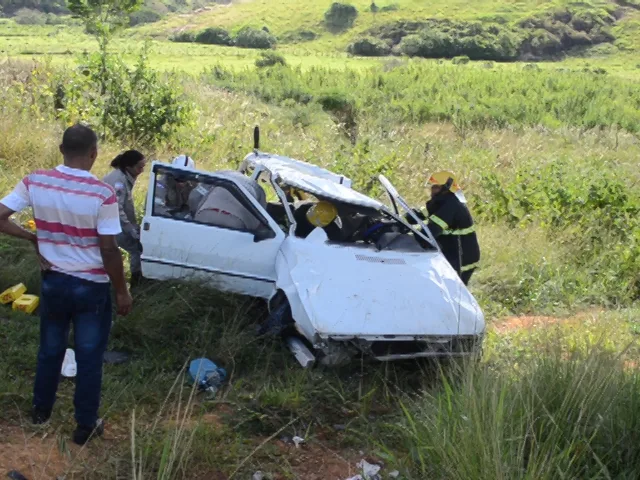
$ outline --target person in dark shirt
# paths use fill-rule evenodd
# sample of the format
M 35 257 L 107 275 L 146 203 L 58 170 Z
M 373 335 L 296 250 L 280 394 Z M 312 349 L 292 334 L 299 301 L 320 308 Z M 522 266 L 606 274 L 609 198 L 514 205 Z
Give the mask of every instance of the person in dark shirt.
M 467 285 L 480 260 L 480 250 L 473 220 L 467 207 L 456 194 L 459 189 L 453 173 L 443 170 L 432 175 L 427 182 L 431 187 L 431 198 L 426 204 L 426 209 L 415 213 L 424 220 L 428 221 L 427 226 L 439 245 L 444 255 L 452 266 L 458 273 L 464 284 Z

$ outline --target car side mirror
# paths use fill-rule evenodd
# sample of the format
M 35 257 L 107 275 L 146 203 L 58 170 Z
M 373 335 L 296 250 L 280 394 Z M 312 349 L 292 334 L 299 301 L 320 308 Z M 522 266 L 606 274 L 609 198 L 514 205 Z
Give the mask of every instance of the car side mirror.
M 269 228 L 264 227 L 266 228 L 261 228 L 254 233 L 254 237 L 253 239 L 254 243 L 256 243 L 270 239 L 275 237 L 275 235 L 273 231 Z

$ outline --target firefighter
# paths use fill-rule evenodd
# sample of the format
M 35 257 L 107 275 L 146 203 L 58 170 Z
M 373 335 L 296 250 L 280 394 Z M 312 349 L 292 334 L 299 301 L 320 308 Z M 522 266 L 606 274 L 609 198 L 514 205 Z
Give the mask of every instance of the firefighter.
M 426 203 L 427 221 L 427 226 L 432 234 L 436 239 L 444 255 L 452 266 L 458 273 L 464 284 L 467 285 L 480 260 L 480 250 L 472 217 L 466 205 L 461 201 L 460 190 L 453 173 L 446 171 L 442 171 L 433 174 L 426 183 L 431 186 L 431 199 Z

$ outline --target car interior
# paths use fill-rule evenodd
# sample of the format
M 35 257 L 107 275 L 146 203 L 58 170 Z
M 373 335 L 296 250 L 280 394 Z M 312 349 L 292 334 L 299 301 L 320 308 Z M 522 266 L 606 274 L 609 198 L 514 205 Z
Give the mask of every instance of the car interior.
M 207 175 L 195 172 L 186 175 L 189 191 L 188 200 L 179 205 L 174 205 L 168 210 L 171 217 L 179 220 L 196 222 L 234 230 L 245 231 L 255 234 L 270 229 L 260 213 L 245 197 L 234 182 L 240 183 L 258 202 L 285 233 L 289 232 L 289 220 L 284 206 L 266 179 L 256 181 L 237 171 L 226 170 L 217 172 L 229 177 L 227 181 L 215 179 Z M 307 217 L 307 213 L 313 205 L 324 200 L 332 204 L 337 212 L 336 218 L 323 228 L 330 242 L 334 243 L 349 244 L 374 245 L 379 250 L 423 251 L 431 248 L 419 238 L 413 235 L 410 229 L 391 218 L 376 210 L 328 199 L 323 199 L 286 185 L 281 185 L 296 223 L 295 235 L 300 238 L 305 238 L 316 228 Z M 181 184 L 185 182 L 185 174 L 160 169 L 156 174 L 158 179 L 162 176 L 180 176 Z M 260 235 L 260 238 L 272 238 L 275 233 L 271 235 Z M 269 191 L 259 184 L 263 182 Z

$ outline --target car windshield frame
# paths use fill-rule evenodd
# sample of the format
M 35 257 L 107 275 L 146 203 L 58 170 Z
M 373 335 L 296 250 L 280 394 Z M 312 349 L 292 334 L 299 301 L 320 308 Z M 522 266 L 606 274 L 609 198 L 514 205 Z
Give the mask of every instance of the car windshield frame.
M 390 183 L 383 175 L 379 175 L 379 180 L 390 198 L 396 211 L 392 211 L 388 206 L 351 188 L 351 181 L 346 177 L 308 163 L 285 157 L 262 153 L 256 151 L 246 156 L 239 169 L 243 173 L 248 174 L 252 168 L 251 178 L 258 181 L 262 175 L 266 174 L 267 180 L 273 187 L 286 212 L 290 223 L 289 236 L 295 232 L 296 223 L 283 187 L 294 188 L 320 199 L 340 202 L 355 207 L 369 209 L 397 222 L 422 239 L 435 250 L 440 251 L 439 246 L 424 223 L 418 218 Z M 398 213 L 397 203 L 425 230 L 416 229 Z M 329 191 L 323 191 L 323 187 Z

